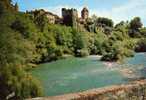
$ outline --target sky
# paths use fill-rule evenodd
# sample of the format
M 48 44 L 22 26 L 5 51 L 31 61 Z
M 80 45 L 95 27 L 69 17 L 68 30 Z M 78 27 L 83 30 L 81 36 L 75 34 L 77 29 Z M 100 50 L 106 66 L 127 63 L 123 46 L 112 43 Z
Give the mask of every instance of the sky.
M 80 13 L 83 7 L 87 7 L 89 9 L 90 15 L 91 16 L 94 14 L 98 16 L 99 17 L 105 17 L 110 18 L 116 23 L 117 23 L 123 20 L 124 21 L 130 20 L 136 16 L 141 17 L 141 19 L 144 24 L 145 27 L 146 25 L 146 0 L 13 0 L 13 3 L 17 2 L 19 6 L 20 11 L 32 10 L 37 9 L 44 9 L 60 16 L 61 16 L 61 8 L 76 8 L 78 11 L 80 17 Z

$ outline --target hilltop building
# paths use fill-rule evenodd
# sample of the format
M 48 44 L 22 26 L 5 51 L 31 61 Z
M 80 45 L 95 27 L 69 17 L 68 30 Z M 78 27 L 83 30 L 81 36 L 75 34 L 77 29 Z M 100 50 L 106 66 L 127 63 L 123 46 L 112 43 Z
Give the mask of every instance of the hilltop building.
M 19 7 L 17 3 L 15 3 L 14 7 L 15 11 L 19 11 Z
M 77 10 L 72 8 L 73 9 L 70 9 L 62 8 L 62 16 L 63 24 L 67 25 L 68 26 L 73 26 L 73 27 L 77 26 L 78 14 Z
M 85 26 L 91 22 L 90 18 L 89 17 L 89 10 L 85 7 L 84 7 L 81 12 L 81 17 L 78 17 L 78 13 L 77 10 L 72 8 L 73 9 L 70 9 L 62 8 L 62 24 L 69 26 L 80 28 L 82 29 L 80 30 L 85 29 Z
M 48 22 L 51 24 L 56 24 L 60 22 L 60 20 L 59 16 L 56 15 L 50 12 L 46 12 L 45 14 L 48 19 Z
M 46 11 L 42 9 L 38 10 L 36 10 L 28 12 L 28 11 L 25 13 L 31 14 L 35 19 L 35 17 L 46 16 L 48 20 L 48 23 L 52 24 L 56 24 L 60 22 L 60 20 L 59 16 L 56 15 L 50 12 Z
M 88 25 L 87 24 L 89 25 L 91 21 L 89 17 L 89 9 L 88 11 L 87 7 L 84 7 L 81 12 L 81 16 L 79 18 L 78 16 L 78 12 L 77 10 L 72 8 L 70 9 L 62 8 L 62 18 L 61 18 L 58 16 L 50 12 L 43 10 L 43 9 L 31 11 L 29 12 L 25 12 L 29 14 L 30 14 L 35 18 L 41 17 L 42 16 L 46 16 L 47 20 L 48 18 L 48 23 L 53 24 L 62 24 L 68 26 L 70 26 L 76 28 L 81 28 L 81 30 L 84 29 L 86 29 L 84 28 Z
M 85 6 L 81 12 L 81 18 L 85 20 L 88 19 L 89 15 L 89 12 L 87 8 Z

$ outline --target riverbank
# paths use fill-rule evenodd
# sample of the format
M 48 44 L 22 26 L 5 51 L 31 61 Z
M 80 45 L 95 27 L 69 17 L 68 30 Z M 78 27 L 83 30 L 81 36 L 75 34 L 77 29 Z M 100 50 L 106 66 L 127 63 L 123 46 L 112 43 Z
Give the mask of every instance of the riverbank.
M 110 86 L 102 88 L 88 90 L 83 92 L 74 93 L 68 94 L 57 96 L 43 97 L 31 99 L 26 99 L 29 100 L 96 100 L 94 99 L 99 100 L 145 100 L 146 98 L 146 80 L 137 80 L 139 81 L 135 81 L 127 84 L 117 85 Z

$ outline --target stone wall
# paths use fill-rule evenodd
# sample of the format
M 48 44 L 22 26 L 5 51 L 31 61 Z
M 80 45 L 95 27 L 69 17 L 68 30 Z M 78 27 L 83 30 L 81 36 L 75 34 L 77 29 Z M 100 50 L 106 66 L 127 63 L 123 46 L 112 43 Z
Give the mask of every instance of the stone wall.
M 95 89 L 90 90 L 82 92 L 69 94 L 59 96 L 39 98 L 31 99 L 27 99 L 30 100 L 146 100 L 146 80 L 138 80 L 140 81 L 135 81 L 131 83 L 123 85 L 116 85 L 108 87 Z
M 73 28 L 77 27 L 77 24 L 78 14 L 77 10 L 72 8 L 73 9 L 70 9 L 62 8 L 62 12 L 63 24 L 66 24 L 64 25 L 75 27 Z

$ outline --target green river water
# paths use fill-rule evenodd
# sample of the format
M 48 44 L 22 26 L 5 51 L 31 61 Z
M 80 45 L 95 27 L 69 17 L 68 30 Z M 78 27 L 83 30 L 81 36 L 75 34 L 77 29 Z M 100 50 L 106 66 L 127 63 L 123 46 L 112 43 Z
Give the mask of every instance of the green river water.
M 134 80 L 138 78 L 145 77 L 146 69 L 145 71 L 146 63 L 146 53 L 138 53 L 132 58 L 127 58 L 123 64 L 117 64 L 113 63 L 113 65 L 109 64 L 105 62 L 99 61 L 99 58 L 93 56 L 84 58 L 77 58 L 73 57 L 56 61 L 39 65 L 39 66 L 31 71 L 32 75 L 36 77 L 36 78 L 40 80 L 43 86 L 45 94 L 45 96 L 51 96 L 64 94 L 69 93 L 78 92 L 90 89 L 96 88 L 100 88 L 106 86 L 117 84 L 121 84 L 126 83 L 132 80 Z

